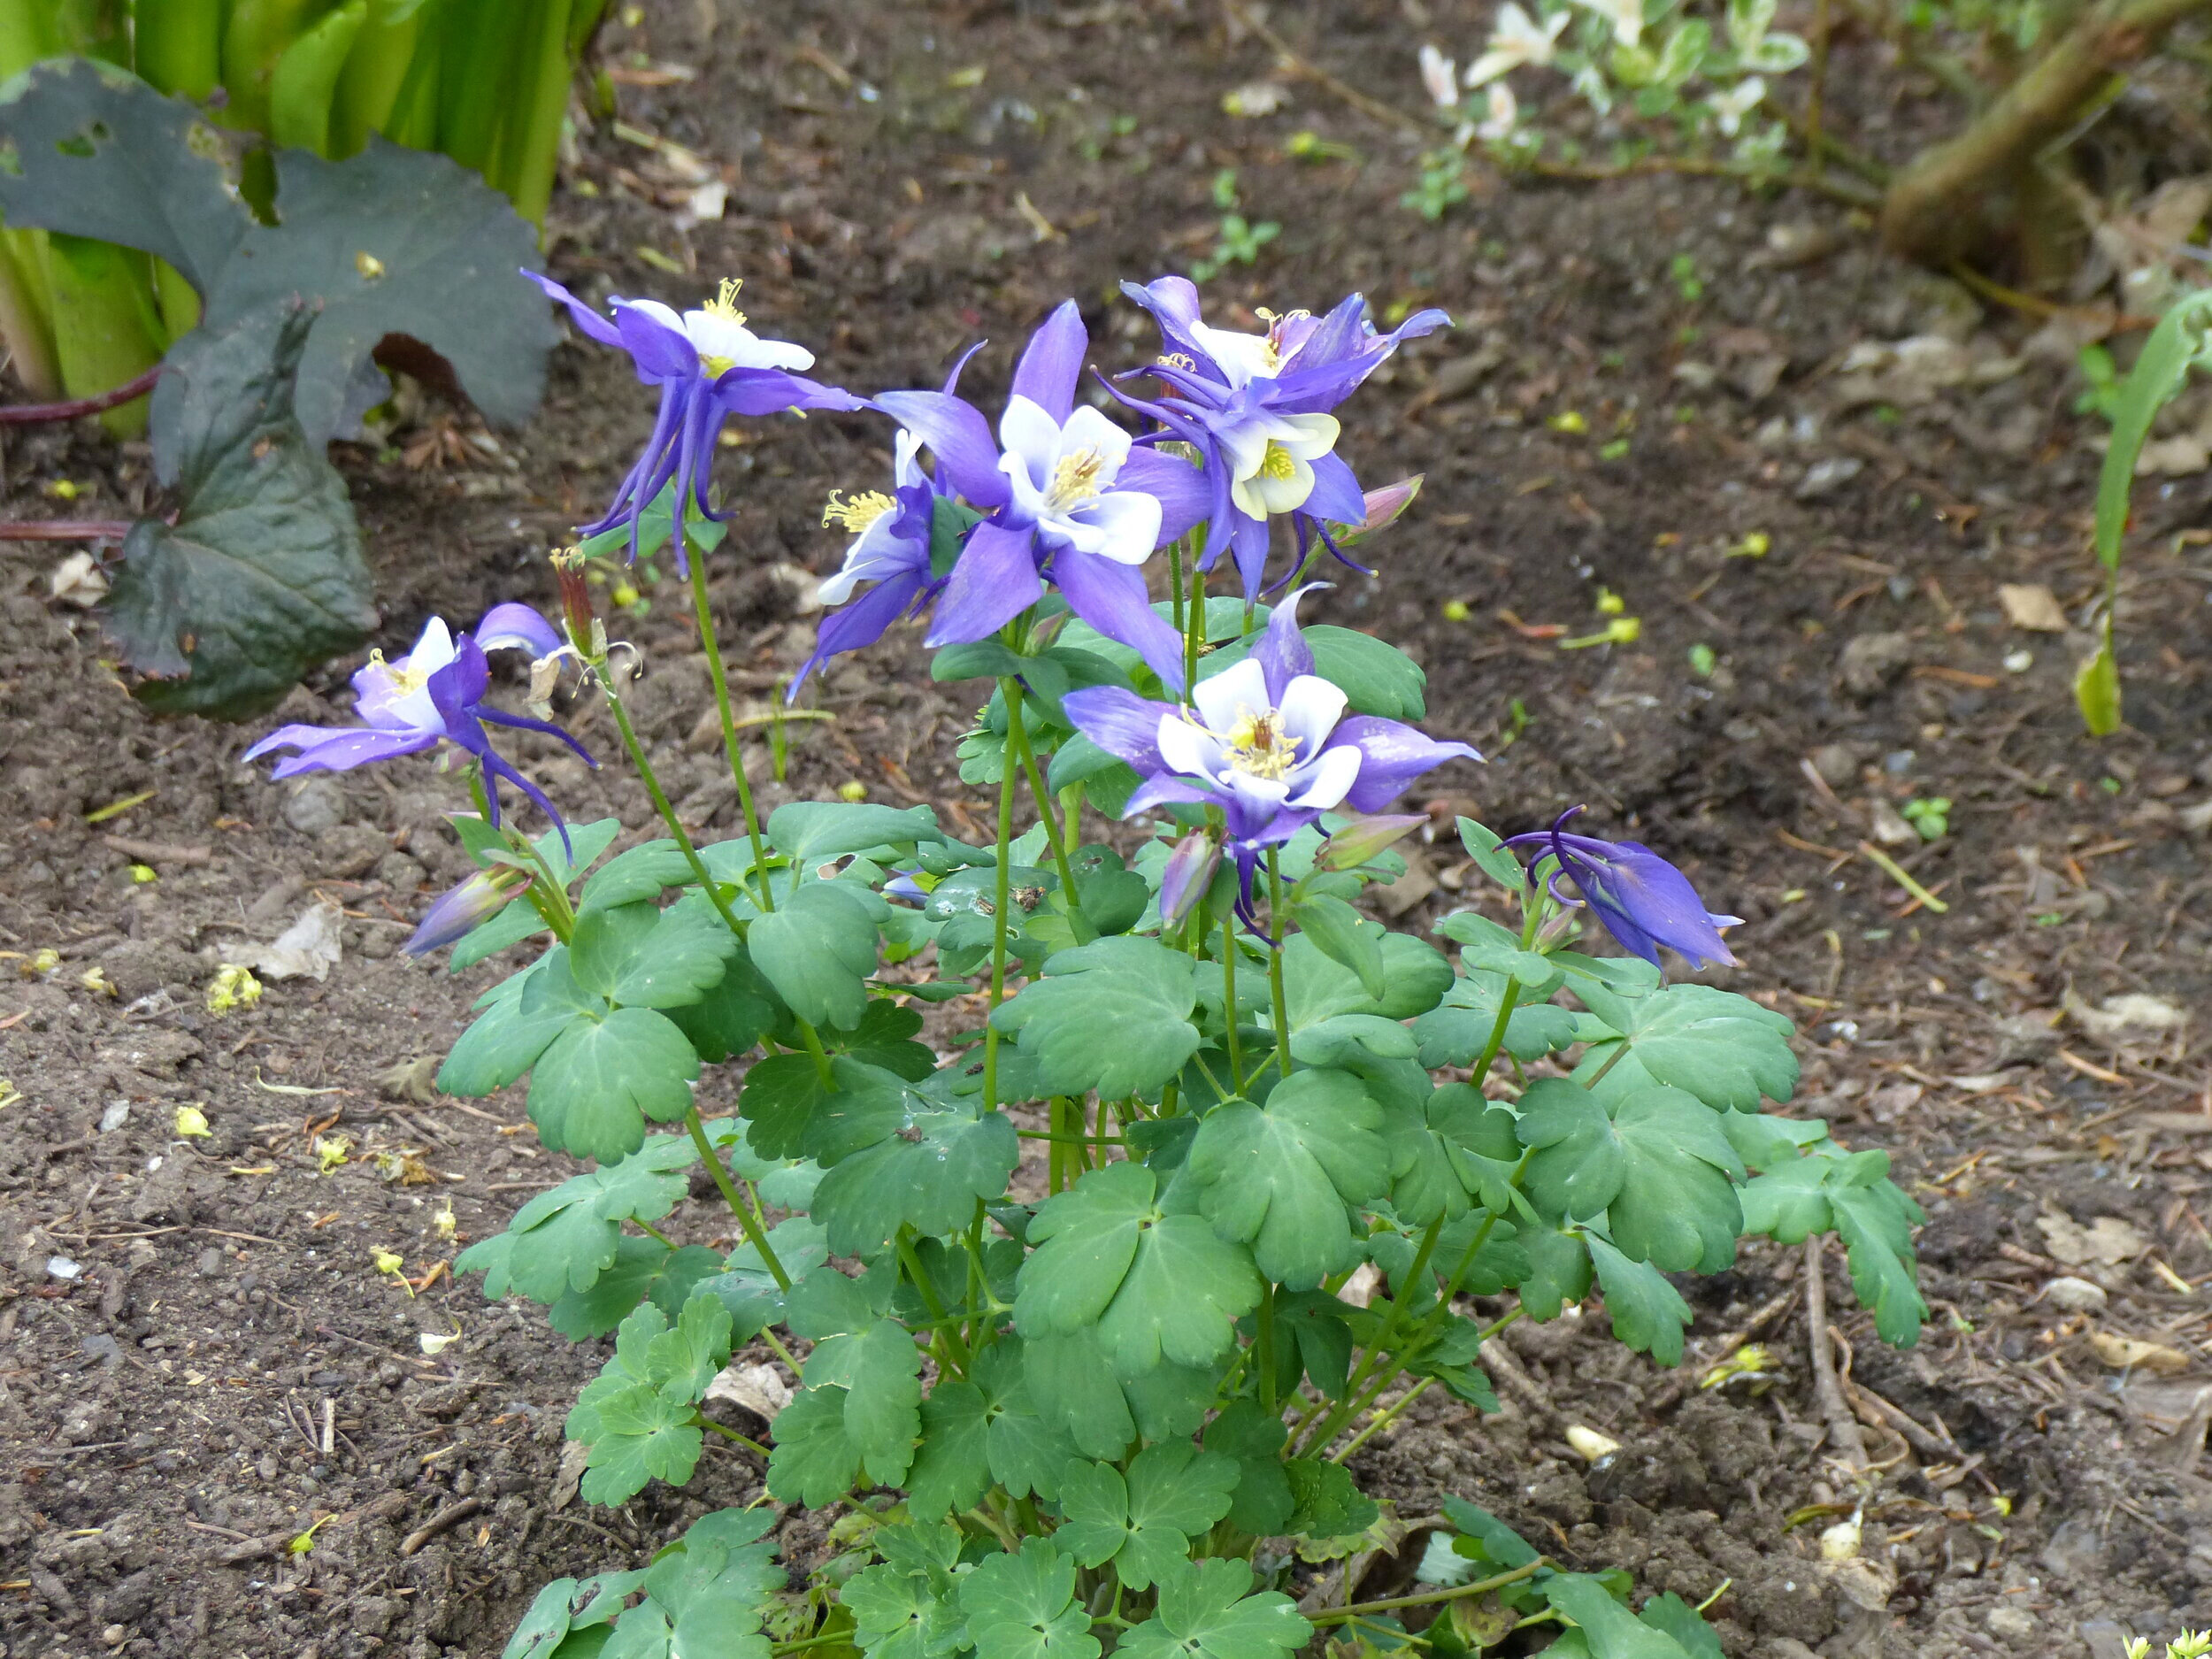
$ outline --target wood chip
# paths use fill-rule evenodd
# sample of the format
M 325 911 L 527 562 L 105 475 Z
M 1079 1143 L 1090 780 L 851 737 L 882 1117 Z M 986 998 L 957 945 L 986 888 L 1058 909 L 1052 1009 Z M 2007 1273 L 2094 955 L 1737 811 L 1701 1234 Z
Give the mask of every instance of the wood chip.
M 2063 634 L 2070 626 L 2065 612 L 2049 586 L 2039 584 L 2001 584 L 1997 594 L 2008 624 L 2015 628 L 2024 631 Z

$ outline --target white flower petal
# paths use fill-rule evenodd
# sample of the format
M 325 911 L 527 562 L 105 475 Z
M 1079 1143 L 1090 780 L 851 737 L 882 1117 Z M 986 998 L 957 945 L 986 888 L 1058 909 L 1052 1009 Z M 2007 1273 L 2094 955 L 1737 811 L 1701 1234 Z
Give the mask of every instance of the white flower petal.
M 1170 769 L 1182 774 L 1213 780 L 1226 764 L 1219 740 L 1179 715 L 1163 716 L 1156 740 L 1164 761 Z
M 1300 793 L 1290 801 L 1289 804 L 1327 810 L 1339 804 L 1356 781 L 1363 761 L 1362 751 L 1348 743 L 1326 749 L 1311 768 L 1302 768 L 1299 773 Z
M 1164 512 L 1159 500 L 1148 494 L 1132 492 L 1109 492 L 1085 504 L 1065 520 L 1071 542 L 1084 551 L 1131 565 L 1142 565 L 1158 546 Z
M 1087 405 L 1074 410 L 1060 432 L 1061 454 L 1066 455 L 1088 450 L 1097 450 L 1103 463 L 1095 472 L 1095 482 L 1102 489 L 1110 485 L 1132 447 L 1132 435 L 1100 411 Z
M 1257 661 L 1248 657 L 1224 671 L 1200 681 L 1190 694 L 1210 729 L 1225 733 L 1234 725 L 1240 712 L 1261 713 L 1270 707 L 1263 671 Z
M 1298 752 L 1302 760 L 1311 761 L 1343 716 L 1348 700 L 1343 689 L 1320 676 L 1302 674 L 1293 678 L 1285 689 L 1279 709 L 1279 730 L 1300 741 Z

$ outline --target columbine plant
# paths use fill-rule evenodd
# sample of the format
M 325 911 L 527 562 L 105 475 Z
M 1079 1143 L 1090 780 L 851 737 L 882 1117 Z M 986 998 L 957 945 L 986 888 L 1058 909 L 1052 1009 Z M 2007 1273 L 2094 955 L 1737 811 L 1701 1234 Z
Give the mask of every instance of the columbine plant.
M 418 944 L 453 938 L 456 966 L 536 940 L 537 960 L 488 991 L 439 1077 L 461 1096 L 528 1080 L 527 1110 L 547 1147 L 596 1161 L 458 1258 L 494 1297 L 527 1296 L 572 1340 L 616 1339 L 567 1420 L 596 1504 L 689 1479 L 708 1450 L 764 1463 L 764 1500 L 708 1516 L 644 1567 L 547 1586 L 508 1648 L 511 1659 L 861 1648 L 884 1657 L 1269 1659 L 1333 1630 L 1374 1646 L 1462 1650 L 1513 1625 L 1566 1625 L 1555 1647 L 1609 1659 L 1717 1651 L 1696 1611 L 1670 1594 L 1634 1609 L 1617 1576 L 1574 1572 L 1456 1496 L 1405 1595 L 1320 1594 L 1307 1563 L 1396 1545 L 1354 1475 L 1356 1453 L 1432 1388 L 1494 1409 L 1481 1350 L 1502 1326 L 1599 1296 L 1621 1340 L 1675 1364 L 1691 1312 L 1666 1275 L 1726 1269 L 1744 1236 L 1838 1232 L 1882 1334 L 1909 1343 L 1922 1321 L 1909 1233 L 1919 1216 L 1876 1152 L 1845 1154 L 1819 1125 L 1766 1111 L 1796 1084 L 1788 1020 L 1731 991 L 1662 979 L 1660 949 L 1731 964 L 1717 917 L 1658 853 L 1551 828 L 1507 840 L 1462 818 L 1461 840 L 1497 894 L 1438 926 L 1456 956 L 1363 916 L 1362 890 L 1403 870 L 1390 846 L 1429 817 L 1385 812 L 1417 780 L 1475 751 L 1423 733 L 1423 674 L 1387 643 L 1264 605 L 1247 524 L 1293 518 L 1301 565 L 1394 513 L 1409 489 L 1363 496 L 1333 455 L 1336 404 L 1400 338 L 1369 329 L 1359 302 L 1238 336 L 1198 323 L 1195 295 L 1169 280 L 1141 291 L 1175 344 L 1156 432 L 1132 434 L 1074 402 L 1087 341 L 1069 306 L 1025 349 L 997 432 L 951 388 L 874 399 L 900 426 L 893 495 L 833 501 L 854 540 L 821 651 L 853 649 L 927 609 L 938 676 L 996 682 L 961 751 L 965 776 L 997 788 L 995 843 L 964 845 L 926 808 L 787 803 L 733 839 L 698 844 L 670 810 L 623 707 L 624 679 L 574 560 L 563 561 L 565 640 L 505 620 L 363 672 L 361 732 L 279 733 L 311 764 L 348 764 L 450 741 L 478 785 L 479 812 L 454 821 L 484 872 L 434 907 Z M 495 818 L 498 781 L 480 676 L 442 695 L 438 677 L 508 636 L 603 698 L 667 831 L 595 866 L 618 827 L 610 819 L 528 838 Z M 710 1383 L 750 1342 L 787 1365 L 799 1388 L 762 1445 L 707 1409 Z M 842 1554 L 795 1587 L 777 1564 L 765 1500 L 850 1510 L 831 1532 Z M 1245 594 L 1207 599 L 1206 566 L 1233 548 Z M 1595 957 L 1572 949 L 1586 913 L 1633 954 Z M 1142 567 L 1165 546 L 1171 598 L 1149 601 Z M 702 1168 L 729 1218 L 686 1210 Z M 1024 1139 L 1045 1148 L 1041 1177 L 1021 1170 Z M 616 518 L 650 495 L 634 475 Z

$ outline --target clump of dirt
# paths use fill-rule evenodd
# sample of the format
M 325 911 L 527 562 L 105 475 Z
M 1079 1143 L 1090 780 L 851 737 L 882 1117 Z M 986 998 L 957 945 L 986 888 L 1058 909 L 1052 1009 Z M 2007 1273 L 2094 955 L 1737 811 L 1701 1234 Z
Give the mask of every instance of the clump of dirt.
M 1685 860 L 1716 907 L 1744 915 L 1738 983 L 1799 1022 L 1806 1111 L 1853 1146 L 1883 1146 L 1932 1217 L 1920 1242 L 1934 1323 L 1915 1350 L 1881 1346 L 1831 1258 L 1824 1287 L 1844 1391 L 1876 1468 L 1864 1492 L 1842 1471 L 1810 1383 L 1803 1254 L 1763 1246 L 1698 1282 L 1690 1363 L 1670 1374 L 1613 1344 L 1601 1308 L 1508 1333 L 1494 1352 L 1504 1410 L 1489 1419 L 1425 1397 L 1360 1454 L 1363 1475 L 1409 1519 L 1462 1493 L 1571 1560 L 1705 1601 L 1732 1655 L 2116 1655 L 2124 1636 L 2212 1623 L 2202 1436 L 2209 1123 L 2196 1027 L 2212 936 L 2201 480 L 2147 492 L 2118 614 L 2131 727 L 2103 746 L 2079 736 L 2069 683 L 2096 575 L 2081 549 L 2094 437 L 2032 321 L 1985 315 L 1957 288 L 1886 265 L 1823 206 L 1654 177 L 1576 191 L 1490 188 L 1434 227 L 1395 208 L 1417 142 L 1294 81 L 1278 113 L 1232 119 L 1220 94 L 1274 70 L 1268 52 L 1179 4 L 902 12 L 826 0 L 763 14 L 664 3 L 610 33 L 626 131 L 589 134 L 554 209 L 554 269 L 582 291 L 687 296 L 741 273 L 756 327 L 815 348 L 825 373 L 860 388 L 933 384 L 966 342 L 995 336 L 971 384 L 1002 384 L 1010 342 L 1064 293 L 1081 299 L 1104 367 L 1142 361 L 1150 326 L 1110 291 L 1210 250 L 1219 169 L 1283 235 L 1209 286 L 1212 306 L 1440 303 L 1458 326 L 1401 354 L 1349 410 L 1345 449 L 1370 483 L 1425 471 L 1417 512 L 1309 612 L 1406 642 L 1430 672 L 1430 726 L 1479 743 L 1491 764 L 1445 775 L 1448 806 L 1520 830 L 1571 806 Z M 277 787 L 235 760 L 250 732 L 147 721 L 111 679 L 90 616 L 48 595 L 50 556 L 12 549 L 0 597 L 0 1636 L 12 1654 L 491 1655 L 545 1579 L 638 1562 L 703 1509 L 757 1494 L 757 1461 L 718 1450 L 691 1487 L 600 1510 L 576 1498 L 559 1423 L 604 1345 L 568 1346 L 526 1305 L 491 1306 L 440 1267 L 569 1166 L 534 1145 L 516 1098 L 448 1102 L 426 1080 L 500 962 L 456 976 L 396 954 L 420 907 L 464 868 L 430 763 Z M 601 503 L 649 426 L 650 395 L 604 351 L 561 350 L 545 415 L 492 444 L 463 416 L 424 412 L 391 456 L 347 454 L 396 651 L 434 611 L 464 623 L 496 598 L 550 596 L 539 555 Z M 833 567 L 823 494 L 876 483 L 889 463 L 881 421 L 825 415 L 751 424 L 719 461 L 740 514 L 714 592 L 740 694 L 764 706 L 811 648 L 804 588 L 770 566 Z M 824 675 L 777 798 L 853 783 L 988 833 L 949 763 L 969 715 L 906 632 Z M 638 706 L 655 763 L 689 822 L 726 827 L 734 811 L 680 595 L 648 588 Z M 60 479 L 104 513 L 149 500 L 146 458 L 85 428 L 10 437 L 6 513 L 35 518 Z M 1377 96 L 1409 86 L 1413 36 L 1395 12 L 1333 4 L 1300 44 Z M 208 985 L 321 903 L 338 907 L 336 964 L 219 1017 Z M 574 817 L 648 821 L 637 786 L 526 739 L 517 754 Z M 1448 841 L 1383 898 L 1402 926 L 1488 898 Z M 726 216 L 687 225 L 680 183 L 638 134 L 678 143 L 724 170 Z M 342 718 L 345 664 L 292 695 L 280 718 Z M 1601 588 L 1642 623 L 1633 645 L 1562 650 L 1599 626 Z M 2007 587 L 2052 588 L 2058 630 L 2016 626 Z M 787 1550 L 803 1570 L 828 1548 L 811 1517 L 786 1517 Z M 1942 834 L 1896 833 L 1908 804 L 1948 800 Z M 1856 1563 L 1824 1563 L 1820 1533 L 1857 1516 Z M 1563 1438 L 1573 1425 L 1620 1443 L 1592 1466 Z M 1862 843 L 1899 860 L 1923 891 L 1905 892 Z M 1703 274 L 1697 298 L 1668 274 L 1678 253 Z

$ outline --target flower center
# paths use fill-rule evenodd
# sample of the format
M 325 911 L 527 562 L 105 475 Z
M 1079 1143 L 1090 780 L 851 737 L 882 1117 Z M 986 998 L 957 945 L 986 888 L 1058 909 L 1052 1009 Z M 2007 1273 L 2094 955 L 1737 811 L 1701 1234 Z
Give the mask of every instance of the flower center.
M 741 287 L 741 279 L 722 279 L 716 297 L 704 303 L 699 309 L 704 313 L 741 328 L 747 324 L 747 317 L 734 303 L 735 297 Z M 700 357 L 702 367 L 709 376 L 718 378 L 734 365 L 736 359 L 702 352 Z
M 1255 314 L 1269 325 L 1263 349 L 1266 367 L 1271 371 L 1279 369 L 1287 354 L 1284 349 L 1283 337 L 1285 329 L 1293 323 L 1309 318 L 1311 313 L 1302 309 L 1279 315 L 1265 308 L 1259 308 Z
M 1105 453 L 1097 447 L 1088 447 L 1059 459 L 1045 497 L 1046 508 L 1055 512 L 1067 512 L 1098 497 L 1101 493 L 1101 476 L 1109 463 Z
M 703 303 L 701 309 L 708 313 L 726 319 L 738 326 L 744 326 L 748 320 L 745 313 L 738 310 L 734 303 L 735 296 L 741 288 L 741 279 L 725 279 L 720 282 L 716 297 Z
M 1247 775 L 1265 780 L 1280 780 L 1298 763 L 1299 739 L 1279 729 L 1279 711 L 1271 709 L 1256 712 L 1240 707 L 1238 718 L 1224 738 L 1232 768 Z
M 368 666 L 381 673 L 390 683 L 394 696 L 404 696 L 422 689 L 430 676 L 430 670 L 411 666 L 405 657 L 397 664 L 388 662 L 380 649 L 372 649 Z
M 1276 480 L 1289 480 L 1295 478 L 1297 463 L 1286 446 L 1278 441 L 1270 439 L 1259 464 L 1258 471 L 1259 476 Z
M 833 491 L 823 511 L 822 522 L 824 526 L 841 525 L 849 533 L 861 534 L 895 506 L 893 498 L 880 492 L 870 491 L 841 501 L 841 491 Z

